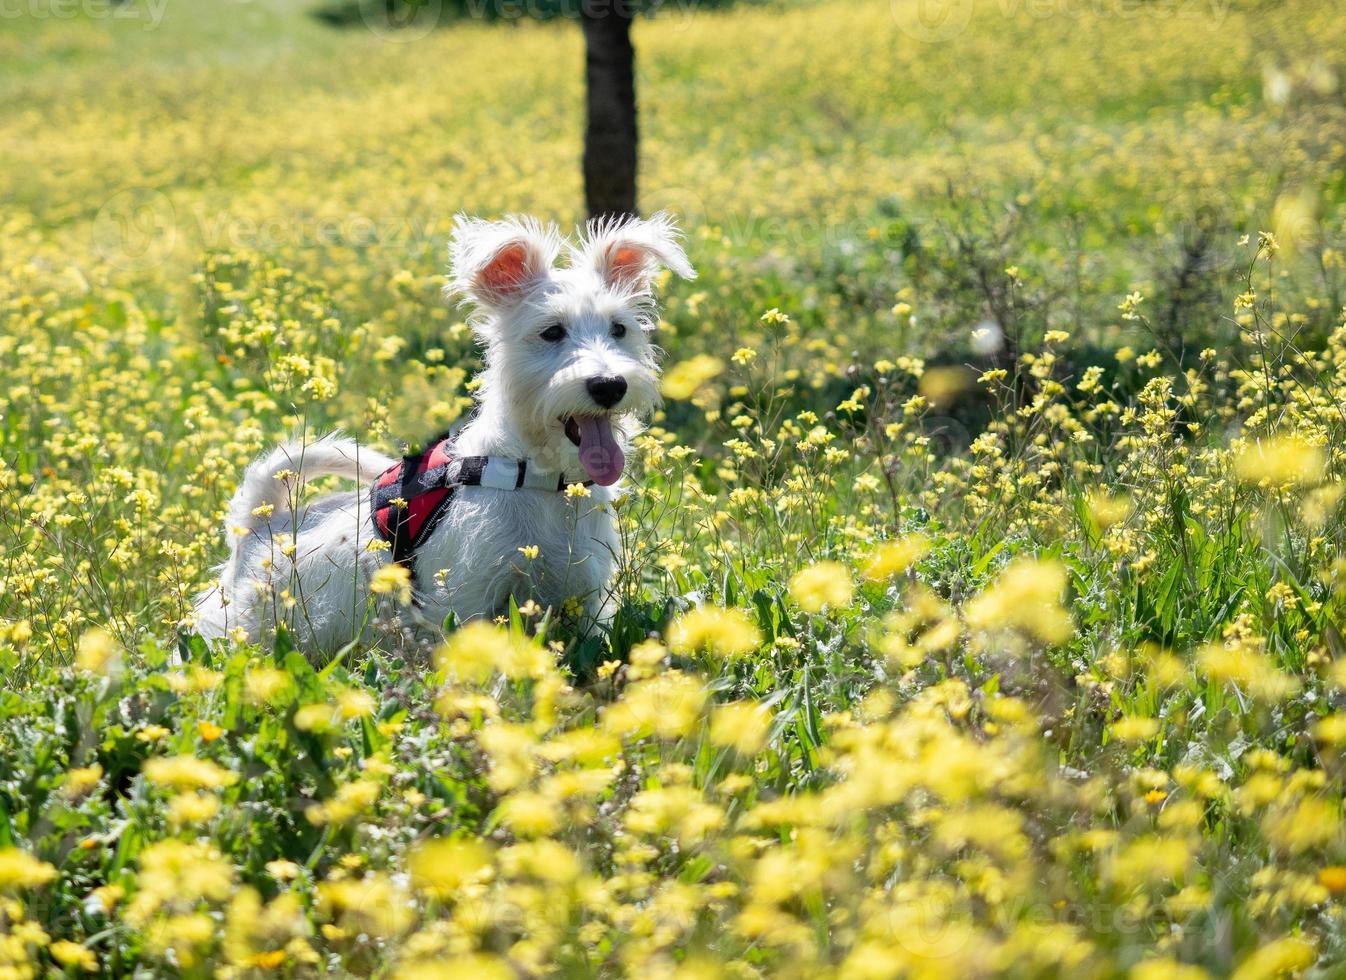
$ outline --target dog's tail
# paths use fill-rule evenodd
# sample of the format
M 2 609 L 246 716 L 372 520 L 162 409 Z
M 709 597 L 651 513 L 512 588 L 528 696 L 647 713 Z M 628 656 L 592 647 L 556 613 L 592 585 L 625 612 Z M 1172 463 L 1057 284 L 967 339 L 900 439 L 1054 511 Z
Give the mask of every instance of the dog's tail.
M 233 592 L 245 540 L 253 531 L 266 524 L 273 513 L 287 513 L 302 481 L 328 475 L 336 475 L 363 482 L 371 482 L 394 464 L 394 460 L 376 451 L 358 445 L 354 440 L 333 433 L 313 442 L 294 440 L 281 445 L 248 467 L 227 511 L 224 532 L 231 551 L 220 578 L 225 593 Z

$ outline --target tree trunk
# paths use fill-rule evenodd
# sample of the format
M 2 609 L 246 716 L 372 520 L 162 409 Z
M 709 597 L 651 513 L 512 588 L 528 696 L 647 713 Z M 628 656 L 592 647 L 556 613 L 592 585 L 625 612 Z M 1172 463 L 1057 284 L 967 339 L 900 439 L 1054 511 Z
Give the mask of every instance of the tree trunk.
M 634 50 L 631 39 L 632 0 L 581 0 L 582 23 L 586 44 L 587 116 L 583 165 L 587 208 L 591 218 L 617 217 L 636 214 L 636 186 L 638 130 L 634 76 Z

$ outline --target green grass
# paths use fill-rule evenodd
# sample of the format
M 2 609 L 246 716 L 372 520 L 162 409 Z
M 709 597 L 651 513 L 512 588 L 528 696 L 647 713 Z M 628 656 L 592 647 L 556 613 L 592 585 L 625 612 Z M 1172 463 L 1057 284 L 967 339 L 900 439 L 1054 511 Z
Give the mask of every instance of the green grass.
M 1341 810 L 1344 435 L 1342 16 L 1326 5 L 1028 9 L 987 2 L 948 40 L 922 35 L 914 2 L 763 5 L 638 24 L 644 205 L 677 211 L 699 279 L 667 284 L 659 337 L 670 371 L 708 353 L 719 369 L 667 399 L 637 451 L 618 614 L 605 630 L 512 611 L 510 642 L 558 647 L 476 684 L 433 642 L 393 630 L 316 668 L 282 634 L 210 651 L 185 628 L 192 597 L 221 557 L 220 515 L 246 461 L 290 432 L 344 427 L 387 449 L 420 439 L 468 411 L 478 354 L 460 315 L 438 296 L 453 214 L 530 211 L 568 226 L 580 219 L 581 39 L 575 24 L 455 25 L 408 44 L 320 26 L 300 3 L 177 3 L 151 31 L 131 19 L 23 17 L 0 42 L 0 665 L 0 925 L 41 925 L 0 955 L 52 974 L 79 943 L 103 973 L 406 975 L 460 953 L 449 974 L 656 976 L 711 960 L 750 976 L 1184 976 L 1341 970 L 1346 856 Z M 748 655 L 677 639 L 697 601 L 754 635 Z M 925 543 L 912 567 L 866 579 L 872 550 L 891 540 Z M 733 749 L 734 701 L 768 713 L 760 743 Z M 843 598 L 818 611 L 795 575 L 817 564 Z M 419 845 L 446 836 L 478 849 L 425 864 Z M 972 329 L 993 318 L 1013 343 L 979 354 Z M 329 400 L 303 388 L 310 373 L 337 385 Z M 51 866 L 22 867 L 11 846 Z M 456 860 L 483 866 L 462 882 Z

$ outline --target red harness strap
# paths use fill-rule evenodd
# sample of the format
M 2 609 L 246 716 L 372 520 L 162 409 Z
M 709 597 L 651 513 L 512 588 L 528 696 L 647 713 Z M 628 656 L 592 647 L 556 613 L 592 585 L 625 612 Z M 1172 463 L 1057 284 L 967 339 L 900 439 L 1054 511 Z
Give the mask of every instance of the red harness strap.
M 449 437 L 445 435 L 437 439 L 421 452 L 405 457 L 378 477 L 371 490 L 371 502 L 375 525 L 381 537 L 391 545 L 393 560 L 410 566 L 416 548 L 434 528 L 445 512 L 457 487 L 474 483 L 471 470 L 476 469 L 478 481 L 480 468 L 470 465 L 483 458 L 464 458 L 455 479 L 450 479 L 450 465 L 455 459 L 448 451 Z

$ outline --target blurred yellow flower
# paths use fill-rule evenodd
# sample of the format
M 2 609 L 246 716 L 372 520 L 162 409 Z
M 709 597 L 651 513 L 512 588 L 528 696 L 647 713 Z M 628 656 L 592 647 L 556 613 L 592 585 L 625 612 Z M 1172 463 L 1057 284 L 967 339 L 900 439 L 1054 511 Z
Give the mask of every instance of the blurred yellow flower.
M 1237 686 L 1253 696 L 1267 700 L 1277 700 L 1293 694 L 1300 686 L 1296 679 L 1278 670 L 1268 657 L 1250 643 L 1241 641 L 1222 644 L 1209 644 L 1197 653 L 1197 662 L 1202 671 L 1212 680 Z
M 871 582 L 881 582 L 906 571 L 909 567 L 929 553 L 931 544 L 927 536 L 919 532 L 904 537 L 883 542 L 876 546 L 861 566 L 861 574 L 864 579 Z
M 319 913 L 335 920 L 347 931 L 353 933 L 363 932 L 382 938 L 392 938 L 406 931 L 414 922 L 414 913 L 405 892 L 385 874 L 377 873 L 361 879 L 328 880 L 319 884 L 317 890 Z
M 77 799 L 83 796 L 97 786 L 104 773 L 102 766 L 98 762 L 87 767 L 75 768 L 67 772 L 62 787 L 62 793 L 69 798 Z
M 369 590 L 375 594 L 392 596 L 399 604 L 406 605 L 412 601 L 412 585 L 409 568 L 400 563 L 389 562 L 380 567 L 370 579 Z
M 641 737 L 653 734 L 662 738 L 675 739 L 687 735 L 700 719 L 709 694 L 698 679 L 678 671 L 670 671 L 656 677 L 636 682 L 626 688 L 620 700 L 608 706 L 602 717 L 602 727 L 607 732 L 620 737 Z
M 854 587 L 849 570 L 838 561 L 824 560 L 801 569 L 789 580 L 789 591 L 801 608 L 810 613 L 817 613 L 826 608 L 836 611 L 848 608 L 852 602 Z
M 417 845 L 412 852 L 408 862 L 413 887 L 435 898 L 446 898 L 491 865 L 492 850 L 486 842 L 473 839 L 436 838 Z
M 1090 517 L 1102 531 L 1124 521 L 1132 514 L 1134 507 L 1133 501 L 1126 495 L 1115 495 L 1100 491 L 1093 491 L 1087 496 L 1086 505 Z
M 219 812 L 220 802 L 217 796 L 194 792 L 183 792 L 172 797 L 168 803 L 167 816 L 170 825 L 175 827 L 200 825 L 209 821 Z
M 98 961 L 93 951 L 78 943 L 67 940 L 58 940 L 50 945 L 49 950 L 55 960 L 63 966 L 85 972 L 94 972 L 98 967 Z
M 95 628 L 87 631 L 80 638 L 75 664 L 79 670 L 90 673 L 107 674 L 115 668 L 119 659 L 118 645 L 111 635 L 104 630 Z
M 35 858 L 26 852 L 12 847 L 0 849 L 0 892 L 36 887 L 49 881 L 56 876 L 56 869 L 51 865 Z
M 1060 601 L 1066 586 L 1066 570 L 1058 561 L 1021 558 L 1011 563 L 986 590 L 969 602 L 964 610 L 968 623 L 978 629 L 1017 628 L 1046 643 L 1056 644 L 1066 641 L 1073 634 L 1073 623 Z
M 668 631 L 668 644 L 674 651 L 688 653 L 703 650 L 725 658 L 741 657 L 756 650 L 761 645 L 761 634 L 746 614 L 737 609 L 725 609 L 713 606 L 701 606 L 684 613 L 675 620 Z
M 770 726 L 770 715 L 758 704 L 737 702 L 717 706 L 712 713 L 710 729 L 710 738 L 713 744 L 731 748 L 743 755 L 751 755 L 761 748 Z
M 278 668 L 266 667 L 250 667 L 244 675 L 244 691 L 248 701 L 254 705 L 276 704 L 289 698 L 293 693 L 294 687 L 293 680 L 287 672 Z
M 691 398 L 702 386 L 722 373 L 725 368 L 721 360 L 708 354 L 699 354 L 675 364 L 664 373 L 661 382 L 661 389 L 664 396 L 674 400 L 686 400 Z
M 150 782 L 182 791 L 200 789 L 218 789 L 232 785 L 237 781 L 237 774 L 209 760 L 188 755 L 152 758 L 143 763 L 142 772 Z
M 1316 959 L 1315 947 L 1304 939 L 1296 937 L 1284 937 L 1261 945 L 1254 952 L 1241 962 L 1232 974 L 1232 980 L 1269 980 L 1308 968 Z
M 1152 738 L 1157 733 L 1159 728 L 1158 721 L 1154 718 L 1135 715 L 1127 715 L 1110 725 L 1111 735 L 1120 741 L 1142 741 Z
M 512 679 L 541 678 L 554 670 L 552 654 L 544 647 L 492 624 L 479 620 L 467 624 L 450 635 L 435 655 L 435 666 L 462 681 L 481 683 L 495 670 Z
M 1296 486 L 1310 485 L 1321 481 L 1325 472 L 1326 458 L 1322 449 L 1306 442 L 1298 436 L 1279 435 L 1258 440 L 1244 447 L 1235 460 L 1235 472 L 1241 481 L 1269 487 Z

